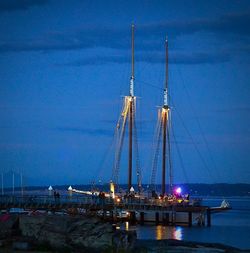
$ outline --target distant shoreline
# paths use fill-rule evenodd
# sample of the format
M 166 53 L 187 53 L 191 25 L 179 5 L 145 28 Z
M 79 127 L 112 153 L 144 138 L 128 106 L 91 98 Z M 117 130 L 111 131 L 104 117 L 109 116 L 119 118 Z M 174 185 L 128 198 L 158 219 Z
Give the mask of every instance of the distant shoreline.
M 196 197 L 202 196 L 205 197 L 250 197 L 250 184 L 237 183 L 237 184 L 218 183 L 214 184 L 201 184 L 194 183 L 190 184 L 175 184 L 182 187 L 184 192 L 188 192 L 191 196 Z M 109 191 L 109 186 L 107 182 L 103 184 L 98 184 L 94 185 L 86 184 L 78 185 L 80 184 L 71 184 L 72 188 L 87 190 L 94 188 L 106 191 Z M 39 186 L 24 186 L 25 191 L 46 190 L 50 185 L 45 186 L 41 185 Z M 65 185 L 52 185 L 53 188 L 59 190 L 63 190 L 67 191 L 69 185 L 63 184 Z M 9 184 L 9 186 L 4 188 L 4 192 L 12 192 L 13 188 Z M 124 184 L 119 184 L 120 188 L 126 189 L 128 187 Z M 21 187 L 19 186 L 15 187 L 15 192 L 21 191 Z M 146 191 L 148 189 L 148 185 L 143 185 L 143 187 Z M 160 189 L 160 185 L 156 185 L 156 189 Z M 133 188 L 137 189 L 136 184 Z

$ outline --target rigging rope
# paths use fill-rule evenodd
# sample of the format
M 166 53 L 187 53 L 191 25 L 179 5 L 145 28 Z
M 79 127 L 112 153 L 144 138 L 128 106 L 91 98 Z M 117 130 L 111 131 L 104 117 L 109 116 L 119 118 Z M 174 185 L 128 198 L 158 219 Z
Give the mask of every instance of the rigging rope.
M 161 137 L 160 139 L 162 132 L 162 118 L 158 118 L 156 132 L 154 144 L 153 148 L 154 147 L 153 151 L 155 151 L 153 157 L 152 164 L 152 168 L 150 184 L 150 188 L 151 190 L 155 190 L 155 182 L 157 169 L 158 163 L 159 153 L 160 147 L 160 143 Z
M 212 153 L 208 144 L 208 142 L 204 132 L 202 128 L 199 120 L 197 116 L 197 114 L 191 101 L 191 97 L 186 86 L 181 72 L 179 68 L 177 68 L 180 77 L 182 82 L 181 83 L 189 99 L 189 101 L 190 107 L 193 112 L 194 115 L 197 122 L 198 127 L 200 131 L 201 135 L 207 149 L 209 156 L 210 159 L 212 163 L 215 170 L 216 172 L 217 170 L 219 180 L 221 180 L 221 176 L 218 169 L 214 159 L 212 155 Z
M 114 146 L 117 134 L 117 129 L 115 129 L 112 140 L 111 141 L 108 146 L 108 147 L 105 152 L 102 158 L 98 167 L 98 172 L 96 172 L 95 175 L 98 173 L 98 178 L 102 178 L 101 177 L 103 173 L 107 158 L 109 155 Z M 91 181 L 94 181 L 94 177 L 93 180 Z
M 137 131 L 135 117 L 135 111 L 134 104 L 133 102 L 132 107 L 133 120 L 134 126 L 134 132 L 133 130 L 134 138 L 134 144 L 136 160 L 136 171 L 137 181 L 139 192 L 141 191 L 142 183 L 141 166 L 140 168 L 139 152 L 137 136 Z
M 186 172 L 185 166 L 183 160 L 180 150 L 178 143 L 176 139 L 175 133 L 174 131 L 174 127 L 172 125 L 172 121 L 170 121 L 172 131 L 171 129 L 171 131 L 173 138 L 174 143 L 176 147 L 177 152 L 180 162 L 181 167 L 185 178 L 186 182 L 188 182 L 188 178 Z
M 211 171 L 202 155 L 197 145 L 188 129 L 185 124 L 179 112 L 175 106 L 178 115 L 183 126 L 189 136 L 189 138 L 190 138 L 193 145 L 194 145 L 195 149 L 201 160 L 204 166 L 207 170 L 208 173 L 210 177 L 214 179 L 214 177 L 211 172 Z
M 113 171 L 112 175 L 112 179 L 115 184 L 118 184 L 118 179 L 120 163 L 121 156 L 123 144 L 124 139 L 125 129 L 127 121 L 128 110 L 129 108 L 129 104 L 127 100 L 129 98 L 125 97 L 124 106 L 121 115 L 121 119 L 123 118 L 122 126 L 120 132 L 119 138 L 117 144 L 115 157 Z M 120 125 L 118 121 L 117 129 L 118 127 L 118 131 L 119 131 Z

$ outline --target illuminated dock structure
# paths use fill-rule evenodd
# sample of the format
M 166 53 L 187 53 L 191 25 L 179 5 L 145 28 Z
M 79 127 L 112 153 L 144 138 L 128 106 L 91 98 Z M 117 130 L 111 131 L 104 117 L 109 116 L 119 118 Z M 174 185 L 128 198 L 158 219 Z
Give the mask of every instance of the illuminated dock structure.
M 81 195 L 77 196 L 61 196 L 59 200 L 52 196 L 42 195 L 33 196 L 31 195 L 18 196 L 8 195 L 2 195 L 0 198 L 0 212 L 11 212 L 15 211 L 15 208 L 22 208 L 23 212 L 26 213 L 39 210 L 45 212 L 61 212 L 67 214 L 91 215 L 98 216 L 103 219 L 111 222 L 124 221 L 128 221 L 134 224 L 147 224 L 179 225 L 191 226 L 194 224 L 211 226 L 211 213 L 229 210 L 231 208 L 225 207 L 212 208 L 207 206 L 192 206 L 184 203 L 180 204 L 167 205 L 164 203 L 157 200 L 154 202 L 150 202 L 147 200 L 130 200 L 118 202 L 111 198 L 102 198 L 95 196 L 85 196 Z

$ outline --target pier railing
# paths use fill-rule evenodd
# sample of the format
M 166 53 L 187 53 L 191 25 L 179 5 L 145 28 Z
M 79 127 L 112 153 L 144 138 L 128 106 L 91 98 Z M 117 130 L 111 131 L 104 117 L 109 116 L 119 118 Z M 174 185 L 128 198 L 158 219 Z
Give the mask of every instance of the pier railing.
M 120 200 L 119 202 L 111 198 L 101 198 L 97 196 L 87 195 L 61 195 L 60 197 L 44 195 L 2 195 L 0 198 L 0 209 L 5 209 L 19 207 L 19 208 L 48 209 L 54 208 L 56 209 L 71 208 L 75 208 L 96 209 L 103 209 L 110 210 L 115 208 L 119 209 L 134 210 L 170 210 L 174 209 L 177 211 L 184 208 L 187 210 L 198 211 L 207 207 L 198 207 L 192 206 L 187 203 L 174 203 L 170 204 L 163 201 L 156 200 L 138 199 L 128 199 Z
M 67 196 L 61 195 L 63 196 L 58 197 L 43 195 L 28 195 L 20 196 L 6 195 L 2 195 L 4 196 L 0 196 L 0 206 L 6 205 L 9 206 L 19 206 L 23 205 L 28 206 L 32 206 L 36 204 L 39 205 L 73 205 L 75 204 L 81 206 L 79 205 L 84 205 L 89 204 L 87 205 L 96 204 L 111 204 L 111 201 L 107 199 L 105 201 L 101 201 L 97 198 L 93 198 L 92 196 Z
M 211 215 L 212 209 L 206 206 L 193 206 L 186 202 L 180 203 L 174 203 L 170 204 L 163 201 L 132 198 L 119 200 L 110 198 L 103 198 L 93 195 L 61 195 L 60 197 L 56 196 L 40 195 L 2 195 L 0 198 L 0 213 L 2 209 L 8 212 L 20 212 L 14 208 L 22 208 L 24 212 L 40 210 L 56 212 L 65 212 L 69 214 L 82 214 L 84 213 L 92 215 L 100 215 L 104 218 L 117 220 L 117 216 L 122 219 L 124 218 L 132 220 L 140 219 L 139 220 L 142 225 L 146 221 L 145 214 L 153 213 L 155 216 L 154 221 L 157 225 L 160 221 L 164 224 L 171 224 L 173 225 L 178 223 L 178 213 L 187 215 L 184 223 L 191 226 L 195 219 L 200 220 L 200 223 L 204 225 L 205 215 L 207 218 L 207 225 L 211 226 Z M 124 213 L 129 213 L 129 216 L 123 217 Z M 179 223 L 183 223 L 181 220 Z

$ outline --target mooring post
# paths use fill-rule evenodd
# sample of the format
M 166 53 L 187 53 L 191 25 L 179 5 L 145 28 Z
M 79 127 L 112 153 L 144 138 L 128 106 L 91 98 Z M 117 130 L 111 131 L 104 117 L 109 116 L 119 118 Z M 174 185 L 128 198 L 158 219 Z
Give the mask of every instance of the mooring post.
M 175 211 L 172 211 L 171 217 L 172 215 L 171 225 L 173 225 L 174 226 L 176 222 L 176 215 Z
M 110 210 L 110 218 L 112 221 L 113 223 L 113 210 Z
M 190 210 L 188 213 L 188 226 L 191 227 L 192 225 L 192 213 Z
M 169 225 L 169 213 L 164 214 L 166 215 L 166 225 Z
M 205 213 L 203 211 L 202 218 L 202 226 L 205 226 Z
M 140 212 L 140 224 L 143 225 L 144 225 L 144 212 Z
M 155 224 L 158 225 L 159 223 L 159 212 L 156 212 L 155 215 Z
M 209 207 L 207 210 L 207 226 L 210 227 L 211 225 L 211 211 Z
M 130 214 L 130 221 L 132 225 L 136 224 L 136 215 L 134 211 L 131 211 Z
M 117 220 L 117 211 L 116 207 L 114 207 L 113 216 L 113 222 L 116 222 Z
M 162 212 L 162 223 L 165 227 L 166 223 L 165 214 L 166 213 Z
M 171 225 L 175 225 L 176 221 L 176 212 L 173 204 L 171 212 Z
M 169 213 L 162 213 L 163 218 L 162 222 L 163 220 L 163 225 L 165 225 L 165 226 L 169 224 Z

